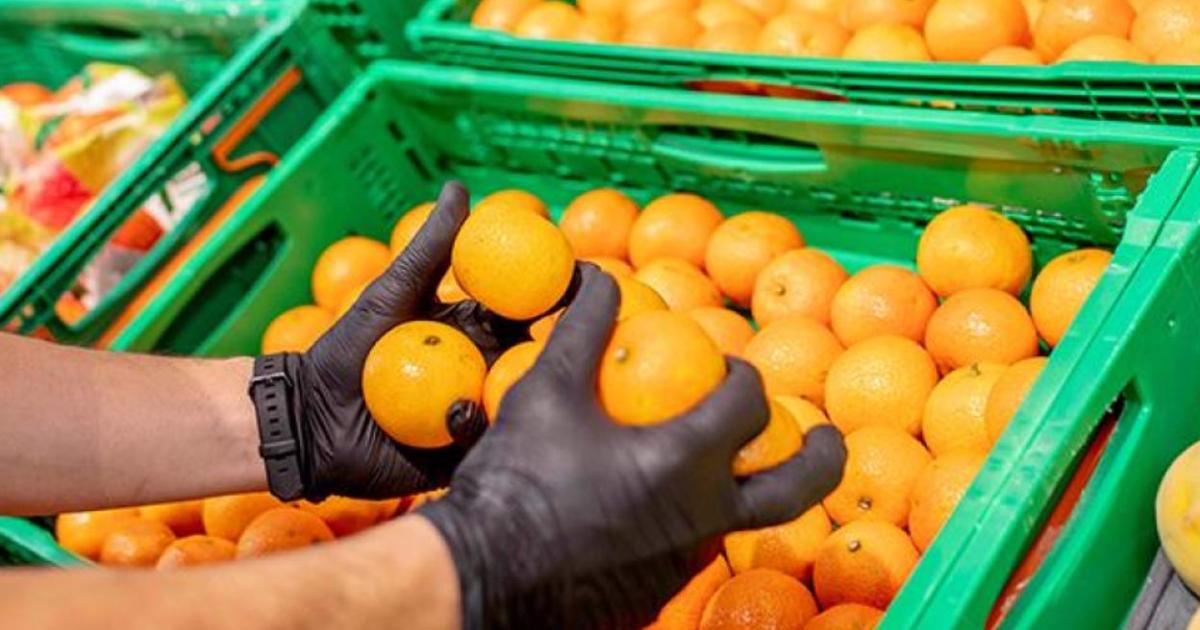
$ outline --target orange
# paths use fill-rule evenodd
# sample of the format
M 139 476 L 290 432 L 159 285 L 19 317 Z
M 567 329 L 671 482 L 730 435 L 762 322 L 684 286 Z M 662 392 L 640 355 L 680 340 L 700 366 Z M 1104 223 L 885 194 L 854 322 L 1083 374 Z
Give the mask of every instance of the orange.
M 846 59 L 877 61 L 899 61 L 922 62 L 931 60 L 926 44 L 920 32 L 914 27 L 904 24 L 877 23 L 858 31 L 847 44 L 842 55 Z
M 758 15 L 761 19 L 766 20 L 781 14 L 786 4 L 786 0 L 736 0 L 741 4 L 749 8 Z
M 523 16 L 541 3 L 540 0 L 482 0 L 472 15 L 471 24 L 477 28 L 505 31 L 512 31 Z
M 624 277 L 631 278 L 634 276 L 634 269 L 624 260 L 602 256 L 595 256 L 593 257 L 580 257 L 581 262 L 589 262 L 596 265 L 603 271 L 617 279 Z
M 882 521 L 901 527 L 906 525 L 909 513 L 909 501 L 916 479 L 931 459 L 930 454 L 918 440 L 906 432 L 890 426 L 871 425 L 848 434 L 845 438 L 847 457 L 841 484 L 822 502 L 833 521 L 841 525 L 861 520 Z
M 969 204 L 950 208 L 940 213 L 927 225 L 918 243 L 917 260 L 918 272 L 932 290 L 944 298 L 964 290 L 976 288 L 989 288 L 998 289 L 1017 295 L 1021 293 L 1032 273 L 1032 254 L 1028 239 L 1019 226 L 999 213 L 974 205 Z
M 333 323 L 335 323 L 343 318 L 354 306 L 363 293 L 375 280 L 370 280 L 357 286 L 344 294 L 342 301 L 333 314 Z
M 351 236 L 338 241 L 326 248 L 318 259 L 312 273 L 312 292 L 317 305 L 331 312 L 340 306 L 346 294 L 355 288 L 378 277 L 388 266 L 393 259 L 387 245 L 361 236 Z
M 1046 0 L 1033 32 L 1033 37 L 1036 50 L 1044 59 L 1056 59 L 1074 43 L 1094 35 L 1108 35 L 1120 38 L 1127 37 L 1136 13 L 1127 0 Z
M 620 40 L 622 30 L 622 24 L 620 18 L 615 15 L 600 13 L 582 15 L 574 35 L 576 41 L 588 43 L 614 43 Z
M 755 283 L 751 303 L 752 313 L 759 326 L 765 326 L 776 320 L 795 315 L 807 316 L 823 324 L 829 325 L 833 298 L 849 276 L 844 268 L 824 252 L 811 248 L 804 248 L 786 252 L 772 260 L 760 272 Z
M 406 512 L 408 508 L 408 504 L 404 498 L 394 498 L 377 501 L 375 503 L 378 509 L 377 521 L 381 522 L 389 520 L 393 518 L 398 514 L 402 514 Z
M 1007 366 L 991 363 L 977 363 L 951 371 L 931 392 L 925 406 L 922 421 L 922 430 L 925 443 L 935 457 L 959 449 L 986 451 L 990 446 L 985 423 L 984 414 L 990 391 Z
M 1029 39 L 1029 26 L 1022 0 L 938 0 L 930 10 L 926 18 L 924 33 L 927 45 L 934 59 L 940 61 L 972 62 L 978 60 L 989 52 L 1001 46 L 1027 44 Z
M 624 16 L 627 24 L 632 24 L 645 15 L 664 10 L 670 10 L 682 13 L 691 13 L 698 5 L 698 0 L 626 0 L 624 7 Z
M 14 82 L 0 87 L 0 95 L 22 108 L 38 105 L 54 97 L 53 92 L 39 84 L 28 82 Z
M 1034 282 L 1030 296 L 1030 308 L 1033 321 L 1041 337 L 1052 347 L 1058 345 L 1068 328 L 1111 262 L 1112 254 L 1104 250 L 1087 248 L 1073 251 L 1057 256 L 1041 270 Z
M 836 20 L 842 23 L 843 8 L 844 4 L 843 0 L 788 0 L 783 13 L 817 13 Z
M 493 421 L 497 416 L 501 400 L 511 387 L 526 374 L 536 361 L 543 347 L 543 343 L 535 340 L 515 345 L 502 354 L 491 367 L 484 382 L 483 397 L 483 405 L 488 418 Z
M 812 565 L 820 546 L 832 531 L 831 523 L 823 508 L 819 505 L 811 508 L 798 518 L 783 524 L 767 528 L 731 533 L 724 538 L 725 552 L 732 570 L 739 574 L 755 569 L 772 569 L 789 575 L 799 580 L 807 582 L 811 574 Z
M 162 553 L 157 560 L 155 567 L 160 570 L 173 569 L 227 561 L 232 560 L 236 557 L 236 544 L 224 539 L 205 535 L 192 535 L 173 541 Z
M 657 198 L 645 207 L 630 232 L 629 249 L 630 262 L 638 269 L 658 258 L 671 257 L 681 258 L 700 268 L 704 263 L 708 242 L 712 234 L 723 221 L 723 216 L 717 207 L 703 198 L 689 193 L 674 193 Z
M 473 212 L 494 207 L 504 207 L 521 209 L 547 219 L 549 218 L 549 209 L 545 202 L 536 195 L 528 191 L 517 189 L 505 189 L 490 194 L 481 199 L 473 207 Z
M 580 11 L 586 14 L 606 14 L 620 16 L 625 12 L 626 0 L 577 0 L 576 5 Z
M 131 567 L 147 567 L 154 566 L 160 556 L 175 539 L 171 529 L 159 521 L 142 518 L 135 518 L 127 521 L 113 530 L 105 539 L 100 552 L 100 563 L 108 566 Z
M 139 510 L 140 516 L 152 520 L 158 521 L 168 526 L 176 536 L 185 536 L 203 533 L 204 529 L 202 518 L 203 500 L 191 500 L 142 506 Z
M 696 40 L 694 47 L 699 50 L 726 52 L 748 53 L 754 51 L 760 31 L 760 26 L 743 22 L 730 22 L 708 29 Z
M 919 550 L 924 551 L 931 545 L 935 537 L 957 506 L 986 459 L 986 451 L 968 450 L 952 451 L 939 456 L 924 470 L 918 479 L 912 497 L 912 508 L 909 524 L 912 539 Z
M 659 258 L 639 268 L 635 275 L 636 280 L 648 287 L 658 294 L 671 310 L 686 311 L 702 307 L 720 307 L 723 303 L 720 292 L 714 283 L 703 272 L 687 261 L 676 258 Z
M 846 603 L 864 604 L 879 609 L 886 609 L 920 557 L 909 537 L 899 528 L 889 523 L 873 521 L 856 521 L 835 531 L 823 544 L 814 563 L 813 574 L 814 589 L 823 608 Z
M 597 390 L 602 407 L 619 423 L 631 425 L 644 425 L 660 423 L 688 410 L 705 398 L 719 386 L 726 374 L 725 361 L 716 346 L 699 325 L 685 314 L 668 311 L 651 311 L 631 317 L 617 324 L 600 365 Z
M 824 407 L 826 377 L 831 365 L 844 349 L 833 334 L 816 320 L 803 316 L 792 316 L 774 321 L 759 331 L 746 347 L 743 354 L 744 358 L 758 369 L 762 376 L 766 392 L 770 395 L 789 395 L 804 398 L 820 407 Z
M 930 9 L 934 5 L 934 0 L 843 0 L 844 25 L 852 31 L 859 31 L 878 24 L 906 25 L 919 29 L 923 26 Z
M 804 434 L 816 426 L 830 423 L 824 412 L 810 401 L 794 396 L 782 396 L 774 396 L 772 400 L 783 406 L 797 423 Z
M 766 212 L 751 211 L 728 218 L 714 231 L 708 243 L 705 255 L 705 268 L 717 287 L 734 302 L 744 307 L 750 306 L 760 272 L 777 257 L 785 252 L 804 246 L 804 240 L 800 233 L 790 221 L 778 215 Z
M 703 28 L 710 30 L 731 23 L 738 23 L 760 29 L 762 22 L 760 16 L 745 5 L 733 0 L 706 0 L 693 14 L 697 22 L 701 24 Z
M 545 342 L 550 336 L 556 323 L 563 313 L 563 309 L 559 309 L 539 319 L 529 326 L 531 340 Z
M 1179 45 L 1161 49 L 1154 57 L 1154 62 L 1158 64 L 1187 65 L 1200 65 L 1200 39 L 1196 39 Z
M 1035 357 L 1016 362 L 1004 370 L 994 384 L 988 397 L 984 412 L 985 428 L 989 443 L 994 444 L 1004 431 L 1018 410 L 1044 368 L 1048 360 L 1044 357 Z
M 452 271 L 448 271 L 439 284 L 436 293 L 437 299 L 443 303 L 448 304 L 471 299 L 462 289 Z
M 601 256 L 623 260 L 628 257 L 628 239 L 639 210 L 637 205 L 623 193 L 612 189 L 596 189 L 583 194 L 573 200 L 564 211 L 559 226 L 577 257 L 581 258 Z
M 1042 11 L 1047 1 L 1048 0 L 1022 0 L 1023 6 L 1026 12 L 1027 20 L 1029 27 L 1029 32 L 1032 34 Z M 1143 0 L 1133 0 L 1135 3 Z
M 769 421 L 763 431 L 740 449 L 734 458 L 733 471 L 736 476 L 745 477 L 774 467 L 782 463 L 799 451 L 803 441 L 803 434 L 798 423 L 791 415 L 784 406 L 771 400 Z
M 631 18 L 622 37 L 622 43 L 632 45 L 673 48 L 691 48 L 703 32 L 703 28 L 690 13 L 673 9 L 663 9 Z
M 911 271 L 891 265 L 877 265 L 863 269 L 845 281 L 835 294 L 830 305 L 830 317 L 832 330 L 844 344 L 851 345 L 872 337 L 883 335 L 899 335 L 919 342 L 923 341 L 927 322 L 937 305 L 936 297 L 921 278 Z
M 413 207 L 407 211 L 395 225 L 392 231 L 389 243 L 390 250 L 393 256 L 398 256 L 410 243 L 436 207 L 436 202 L 426 202 Z
M 734 311 L 719 307 L 700 307 L 686 312 L 689 316 L 699 324 L 716 344 L 719 350 L 725 355 L 740 356 L 745 347 L 753 337 L 755 333 L 754 329 L 746 319 Z
M 745 630 L 760 629 L 783 630 L 801 630 L 808 621 L 818 613 L 817 605 L 810 591 L 799 581 L 782 573 L 768 569 L 755 569 L 734 576 L 720 587 L 709 601 L 702 616 L 699 630 Z
M 1033 322 L 1025 308 L 1017 299 L 1006 293 L 995 289 L 973 289 L 950 296 L 931 316 L 926 332 L 925 345 L 942 373 L 975 363 L 989 362 L 1007 365 L 1036 355 L 1038 351 L 1037 335 Z
M 764 54 L 811 57 L 840 57 L 851 33 L 834 19 L 818 13 L 801 13 L 797 12 L 778 16 L 766 23 L 759 36 L 757 51 Z
M 1155 55 L 1200 40 L 1200 3 L 1195 0 L 1150 0 L 1139 11 L 1130 31 L 1130 42 L 1151 55 Z
M 860 604 L 840 604 L 828 608 L 814 618 L 805 626 L 805 630 L 872 630 L 877 626 L 883 615 L 883 611 L 873 607 Z
M 208 498 L 203 501 L 202 516 L 205 532 L 209 535 L 236 542 L 248 524 L 260 514 L 274 508 L 282 507 L 283 503 L 267 492 L 259 492 Z
M 305 500 L 300 502 L 295 506 L 300 509 L 313 514 L 322 520 L 337 537 L 348 536 L 368 528 L 377 523 L 380 515 L 380 509 L 376 502 L 367 500 L 338 496 L 331 496 L 319 503 L 315 504 Z
M 1034 50 L 1020 46 L 1003 46 L 992 51 L 980 58 L 979 63 L 993 65 L 1044 65 L 1044 61 Z
M 1123 38 L 1107 35 L 1094 35 L 1081 40 L 1069 47 L 1057 58 L 1056 63 L 1072 61 L 1120 61 L 1136 63 L 1151 63 L 1151 57 L 1147 52 Z
M 448 325 L 430 321 L 411 321 L 392 329 L 376 343 L 366 357 L 362 371 L 363 396 L 367 407 L 376 422 L 392 439 L 407 445 L 422 448 L 439 448 L 453 443 L 446 424 L 447 411 L 458 401 L 481 402 L 486 369 L 484 357 L 465 334 Z
M 929 394 L 938 382 L 938 371 L 931 357 L 919 344 L 905 337 L 886 335 L 871 338 L 850 347 L 833 362 L 828 374 L 825 391 L 826 408 L 832 422 L 845 434 L 863 427 L 878 424 L 895 427 L 916 436 L 920 431 L 921 413 Z
M 334 540 L 334 534 L 324 522 L 316 515 L 294 507 L 282 507 L 269 510 L 259 515 L 247 526 L 237 542 L 237 558 L 262 556 L 271 553 L 301 548 Z
M 655 630 L 695 630 L 698 626 L 706 604 L 712 596 L 731 576 L 730 568 L 724 558 L 718 555 L 708 566 L 690 580 L 662 609 L 654 626 Z
M 516 24 L 512 31 L 515 36 L 524 38 L 546 40 L 566 40 L 573 39 L 581 23 L 581 16 L 575 7 L 566 3 L 553 0 L 538 4 L 523 15 Z
M 574 273 L 574 257 L 569 243 L 561 231 L 549 221 L 533 213 L 502 205 L 495 205 L 475 210 L 464 223 L 452 247 L 452 268 L 456 279 L 464 291 L 492 311 L 512 320 L 530 320 L 547 313 L 566 292 Z
M 58 516 L 55 523 L 55 536 L 59 544 L 69 551 L 92 560 L 99 559 L 102 545 L 109 534 L 131 521 L 138 518 L 139 510 L 135 508 L 120 508 L 116 509 L 84 512 L 65 513 Z

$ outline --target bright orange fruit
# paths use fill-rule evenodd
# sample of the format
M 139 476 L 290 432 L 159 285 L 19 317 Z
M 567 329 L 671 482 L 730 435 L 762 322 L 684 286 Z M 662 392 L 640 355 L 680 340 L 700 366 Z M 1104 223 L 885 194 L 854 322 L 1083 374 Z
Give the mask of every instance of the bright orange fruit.
M 1035 279 L 1030 296 L 1030 308 L 1033 321 L 1041 337 L 1053 348 L 1059 343 L 1077 314 L 1107 269 L 1113 254 L 1104 250 L 1090 248 L 1077 250 L 1060 255 L 1045 266 Z
M 744 307 L 750 306 L 760 272 L 781 254 L 804 246 L 803 237 L 791 222 L 781 216 L 768 212 L 752 211 L 736 215 L 725 220 L 713 233 L 708 243 L 705 258 L 705 269 L 722 293 L 736 303 Z
M 890 426 L 871 425 L 846 435 L 847 458 L 841 484 L 822 502 L 832 520 L 841 525 L 861 520 L 882 521 L 901 527 L 906 525 L 910 509 L 909 502 L 916 479 L 931 459 L 930 454 L 920 442 L 908 433 Z
M 628 257 L 628 242 L 630 233 L 639 211 L 637 204 L 627 196 L 614 189 L 601 188 L 590 191 L 575 198 L 564 210 L 559 226 L 577 257 L 582 258 L 601 256 L 624 260 Z
M 830 306 L 831 329 L 844 344 L 851 345 L 872 337 L 889 334 L 903 336 L 918 342 L 923 341 L 928 320 L 937 306 L 937 299 L 919 275 L 908 270 L 890 265 L 876 265 L 863 269 L 848 279 L 837 291 Z
M 630 234 L 629 247 L 630 262 L 639 269 L 655 259 L 669 257 L 680 258 L 698 267 L 703 266 L 709 238 L 724 219 L 719 209 L 710 202 L 696 195 L 685 193 L 674 193 L 657 198 L 645 207 L 635 222 Z
M 743 354 L 744 358 L 758 369 L 762 377 L 766 391 L 770 396 L 787 395 L 803 397 L 820 407 L 824 407 L 826 378 L 830 367 L 844 349 L 835 336 L 816 320 L 802 316 L 792 316 L 775 321 L 760 330 L 746 347 Z
M 999 213 L 982 207 L 968 204 L 951 208 L 940 213 L 927 226 L 918 243 L 917 264 L 920 275 L 934 292 L 944 298 L 964 290 L 978 288 L 999 289 L 1018 296 L 1027 284 L 1032 272 L 1032 254 L 1028 239 L 1019 226 Z
M 846 603 L 864 604 L 879 609 L 886 609 L 918 561 L 918 552 L 909 537 L 899 528 L 889 523 L 873 521 L 857 521 L 836 530 L 824 543 L 818 553 L 813 570 L 814 589 L 822 606 L 827 608 Z
M 776 320 L 795 315 L 807 316 L 825 325 L 830 324 L 832 304 L 835 296 L 849 276 L 844 268 L 828 255 L 814 248 L 804 248 L 787 251 L 772 260 L 759 272 L 754 288 L 751 304 L 752 313 L 759 326 L 765 326 Z
M 1007 366 L 991 363 L 976 363 L 951 371 L 931 392 L 925 406 L 922 419 L 922 430 L 924 441 L 935 457 L 956 450 L 966 450 L 987 451 L 991 443 L 987 434 L 984 414 L 990 391 Z
M 830 367 L 825 388 L 825 404 L 831 421 L 845 434 L 866 426 L 883 425 L 895 427 L 914 435 L 920 433 L 922 412 L 928 398 L 938 381 L 938 372 L 933 360 L 921 346 L 906 337 L 887 335 L 870 338 L 852 346 L 839 356 Z
M 925 346 L 943 373 L 975 363 L 988 362 L 1007 365 L 1036 355 L 1038 351 L 1037 335 L 1032 319 L 1022 304 L 1010 294 L 994 289 L 971 289 L 951 296 L 931 316 L 926 332 Z

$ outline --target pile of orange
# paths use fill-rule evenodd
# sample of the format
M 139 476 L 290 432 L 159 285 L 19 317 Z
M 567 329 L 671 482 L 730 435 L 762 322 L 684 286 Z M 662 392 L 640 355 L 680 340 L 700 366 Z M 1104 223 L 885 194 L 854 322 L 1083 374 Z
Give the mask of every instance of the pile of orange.
M 56 517 L 55 534 L 61 546 L 81 556 L 107 566 L 173 569 L 257 556 L 301 548 L 347 536 L 387 520 L 411 507 L 416 498 L 376 501 L 332 497 L 318 504 L 302 501 L 286 505 L 265 492 L 99 511 L 68 513 Z
M 1121 61 L 1185 65 L 1200 64 L 1200 0 L 577 0 L 575 5 L 559 0 L 481 0 L 470 19 L 474 27 L 509 32 L 517 37 L 809 57 L 838 57 L 857 60 L 974 62 L 1003 65 L 1033 65 L 1069 61 Z

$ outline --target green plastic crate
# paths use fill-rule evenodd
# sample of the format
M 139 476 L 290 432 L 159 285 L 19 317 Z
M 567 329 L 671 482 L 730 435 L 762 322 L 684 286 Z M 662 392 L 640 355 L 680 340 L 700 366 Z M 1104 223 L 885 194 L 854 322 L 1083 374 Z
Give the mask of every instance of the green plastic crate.
M 1147 122 L 1166 125 L 1200 126 L 1200 69 L 1193 67 L 1141 65 L 1124 63 L 1076 63 L 1039 67 L 984 66 L 972 64 L 867 62 L 836 59 L 799 58 L 520 39 L 503 33 L 472 28 L 468 20 L 479 0 L 428 0 L 421 14 L 408 26 L 408 35 L 419 57 L 444 64 L 555 77 L 681 88 L 707 85 L 714 89 L 744 89 L 746 82 L 769 88 L 782 88 L 794 97 L 862 103 L 1018 113 L 1047 113 L 1100 120 Z
M 0 567 L 11 566 L 72 566 L 86 563 L 87 561 L 59 546 L 56 542 L 49 528 L 49 523 L 26 519 L 0 516 Z
M 0 326 L 26 335 L 43 329 L 57 340 L 77 344 L 105 343 L 103 336 L 137 308 L 134 302 L 155 276 L 229 200 L 241 198 L 309 128 L 346 85 L 373 59 L 406 55 L 402 26 L 419 5 L 387 0 L 308 0 L 282 12 L 281 17 L 264 27 L 193 99 L 189 107 L 160 139 L 123 176 L 108 187 L 90 211 L 77 219 L 20 279 L 0 297 Z M 66 322 L 55 311 L 54 306 L 130 215 L 148 203 L 160 204 L 180 218 L 178 225 L 137 262 L 103 300 L 78 321 Z M 34 8 L 25 8 L 27 14 L 38 15 Z
M 1140 399 L 1124 401 L 1126 409 L 1177 410 L 1187 372 L 1166 361 L 1128 360 L 1129 352 L 1164 352 L 1147 345 L 1163 299 L 1192 303 L 1192 294 L 1160 288 L 1183 267 L 1181 260 L 1160 260 L 1170 240 L 1197 235 L 1200 217 L 1177 218 L 1199 189 L 1196 151 L 1170 151 L 1180 135 L 1156 127 L 875 107 L 846 108 L 718 95 L 699 100 L 685 92 L 535 78 L 410 64 L 378 64 L 338 102 L 265 183 L 263 189 L 199 249 L 189 263 L 113 344 L 115 348 L 220 356 L 254 353 L 267 323 L 285 308 L 310 302 L 308 275 L 322 248 L 349 233 L 385 238 L 394 220 L 410 206 L 433 197 L 443 179 L 461 178 L 478 194 L 513 186 L 536 190 L 558 214 L 572 197 L 595 186 L 616 185 L 642 202 L 669 190 L 693 190 L 716 200 L 727 213 L 766 207 L 791 217 L 813 245 L 828 250 L 851 270 L 876 262 L 911 263 L 922 226 L 937 211 L 962 199 L 996 203 L 1031 234 L 1039 266 L 1066 249 L 1090 243 L 1115 248 L 1113 263 L 1054 355 L 1039 384 L 938 543 L 929 551 L 887 619 L 890 627 L 942 627 L 987 616 L 1004 582 L 1070 476 L 1070 453 L 1088 435 L 1113 395 L 1079 395 L 1135 375 Z M 1121 556 L 1073 542 L 1056 546 L 1034 578 L 1072 594 L 1103 592 L 1111 597 L 1093 605 L 1115 625 L 1135 596 L 1123 585 L 1152 554 L 1140 554 L 1154 526 L 1130 510 L 1114 532 L 1145 527 Z M 1111 447 L 1086 494 L 1106 493 L 1113 482 L 1141 493 L 1142 472 L 1132 481 L 1106 463 L 1117 451 Z M 1085 530 L 1111 517 L 1108 503 L 1084 499 L 1068 521 L 1074 531 Z M 1004 527 L 1011 554 L 1003 558 L 981 538 L 966 535 L 984 526 Z M 1022 598 L 1009 621 L 1026 626 L 1044 617 Z M 1154 424 L 1164 436 L 1191 432 L 1178 417 L 1166 415 Z M 1200 310 L 1176 310 L 1175 326 Z M 1003 509 L 1003 518 L 981 521 L 990 509 Z M 1111 443 L 1122 446 L 1125 421 Z M 1127 448 L 1159 448 L 1137 441 Z M 1152 493 L 1130 495 L 1138 504 Z

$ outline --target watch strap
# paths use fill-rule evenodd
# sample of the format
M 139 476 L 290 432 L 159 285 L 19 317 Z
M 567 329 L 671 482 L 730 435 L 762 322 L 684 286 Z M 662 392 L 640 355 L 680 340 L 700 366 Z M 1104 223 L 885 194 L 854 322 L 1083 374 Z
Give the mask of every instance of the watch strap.
M 300 462 L 299 437 L 296 430 L 295 413 L 292 396 L 294 385 L 286 370 L 286 354 L 274 354 L 257 357 L 255 361 L 253 375 L 249 385 L 249 394 L 256 411 L 260 440 L 259 453 L 265 464 L 269 489 L 272 494 L 285 502 L 304 497 L 304 485 Z

